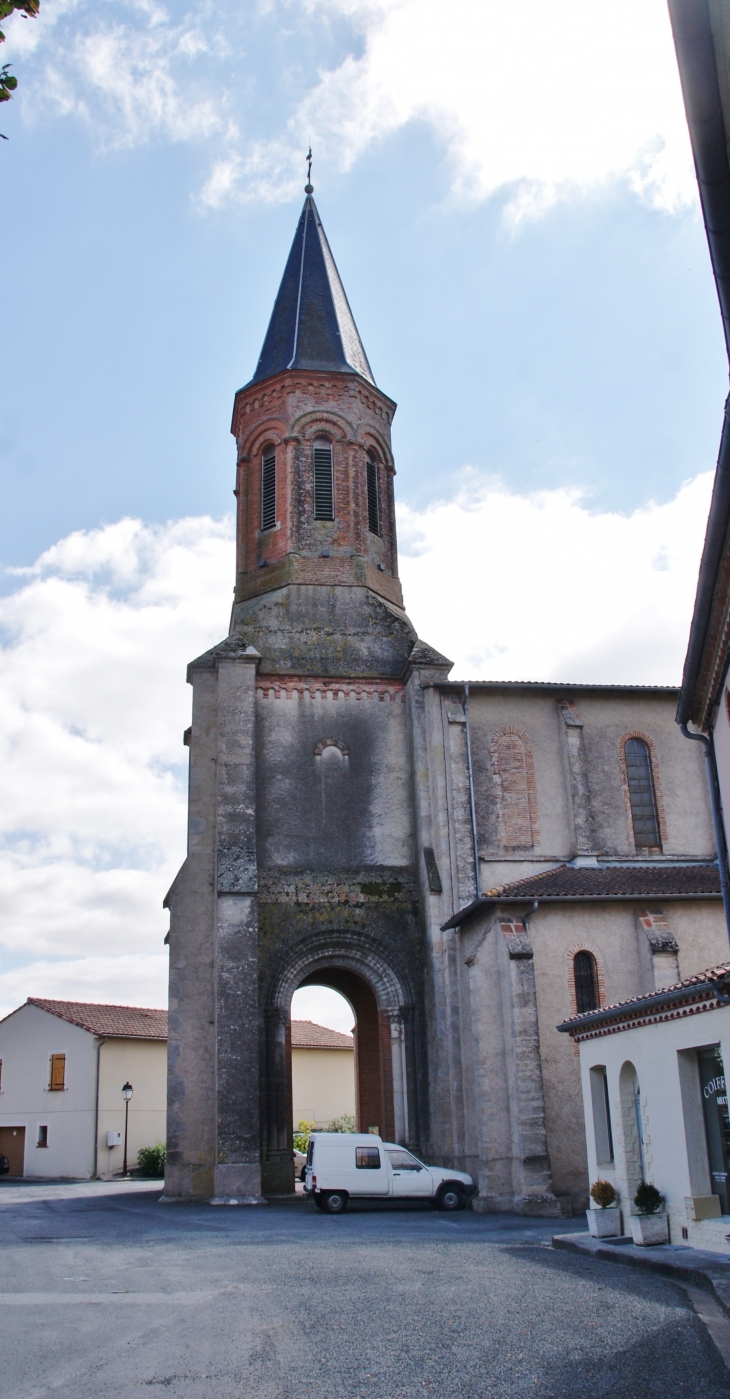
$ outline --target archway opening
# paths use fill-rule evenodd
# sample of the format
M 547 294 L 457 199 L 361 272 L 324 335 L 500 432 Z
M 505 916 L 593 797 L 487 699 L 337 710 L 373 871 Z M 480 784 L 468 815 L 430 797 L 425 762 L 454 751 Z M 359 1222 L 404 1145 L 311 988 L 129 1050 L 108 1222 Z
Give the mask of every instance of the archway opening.
M 393 1104 L 393 1083 L 390 1020 L 386 1011 L 380 1011 L 374 991 L 365 979 L 349 969 L 328 967 L 319 969 L 302 979 L 298 989 L 309 987 L 326 987 L 339 993 L 352 1009 L 355 1023 L 353 1027 L 355 1092 L 354 1102 L 357 1131 L 376 1131 L 383 1137 L 393 1139 L 395 1131 Z
M 305 1151 L 309 1132 L 326 1130 L 347 1132 L 355 1129 L 357 1119 L 354 1056 L 354 1036 L 355 1014 L 351 1005 L 338 991 L 318 984 L 298 988 L 293 994 L 291 1008 L 291 1047 L 292 1117 L 297 1151 Z

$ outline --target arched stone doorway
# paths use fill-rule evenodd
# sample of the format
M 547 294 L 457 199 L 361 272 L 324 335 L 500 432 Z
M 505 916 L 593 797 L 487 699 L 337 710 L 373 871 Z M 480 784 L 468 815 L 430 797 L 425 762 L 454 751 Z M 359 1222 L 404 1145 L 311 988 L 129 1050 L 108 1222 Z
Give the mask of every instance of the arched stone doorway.
M 355 1038 L 356 1094 L 358 1130 L 377 1127 L 383 1137 L 418 1148 L 418 1121 L 413 997 L 409 989 L 376 947 L 366 945 L 361 934 L 356 940 L 345 933 L 336 939 L 329 935 L 325 945 L 300 947 L 292 954 L 271 987 L 265 1010 L 261 1109 L 263 1191 L 269 1195 L 293 1191 L 291 1063 L 291 1001 L 295 990 L 304 985 L 325 985 L 341 993 L 349 1002 L 356 1017 Z

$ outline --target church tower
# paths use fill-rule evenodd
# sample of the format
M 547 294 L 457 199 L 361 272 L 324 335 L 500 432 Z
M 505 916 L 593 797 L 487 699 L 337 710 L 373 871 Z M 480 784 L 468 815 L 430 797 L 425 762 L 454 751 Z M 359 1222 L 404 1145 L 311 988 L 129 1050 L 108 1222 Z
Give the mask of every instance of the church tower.
M 355 1012 L 358 1125 L 418 1147 L 427 1121 L 423 949 L 417 872 L 405 679 L 413 655 L 448 674 L 445 659 L 421 647 L 405 613 L 398 574 L 391 433 L 395 404 L 376 385 L 309 186 L 254 377 L 235 396 L 232 429 L 237 445 L 237 553 L 235 593 L 229 637 L 188 667 L 195 698 L 190 735 L 189 854 L 166 900 L 171 912 L 168 1197 L 249 1198 L 292 1190 L 290 1005 L 294 989 L 307 982 L 332 986 L 348 998 Z
M 391 433 L 395 404 L 377 387 L 309 187 L 254 377 L 235 396 L 232 430 L 237 444 L 237 553 L 235 594 L 228 637 L 188 667 L 194 702 L 190 746 L 188 854 L 165 902 L 171 914 L 166 1198 L 250 1202 L 293 1192 L 290 1000 L 299 986 L 321 984 L 343 993 L 354 1010 L 357 1127 L 413 1149 L 434 1164 L 470 1170 L 480 1181 L 480 1207 L 554 1209 L 546 1161 L 533 969 L 520 939 L 514 961 L 506 935 L 485 944 L 496 965 L 485 979 L 464 960 L 453 915 L 478 904 L 477 843 L 465 690 L 449 682 L 450 662 L 419 639 L 404 611 L 398 574 Z M 480 1049 L 473 1036 L 478 1013 L 486 1026 Z

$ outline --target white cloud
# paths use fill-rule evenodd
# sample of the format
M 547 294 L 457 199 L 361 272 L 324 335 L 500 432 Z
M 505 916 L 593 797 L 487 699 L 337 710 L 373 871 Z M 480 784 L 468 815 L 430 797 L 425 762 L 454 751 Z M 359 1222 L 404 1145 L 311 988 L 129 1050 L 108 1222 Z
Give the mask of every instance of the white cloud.
M 675 684 L 680 681 L 713 477 L 708 472 L 685 484 L 674 499 L 662 505 L 651 503 L 630 514 L 591 512 L 577 491 L 557 490 L 521 496 L 465 472 L 463 490 L 452 500 L 436 503 L 421 513 L 402 506 L 399 515 L 400 570 L 408 610 L 421 635 L 455 661 L 455 677 Z
M 276 139 L 257 143 L 240 169 L 248 198 L 263 191 L 271 197 L 299 180 L 291 168 L 291 153 L 299 148 L 301 131 L 311 132 L 318 156 L 349 169 L 370 146 L 413 121 L 426 122 L 451 157 L 454 193 L 477 201 L 510 188 L 509 213 L 514 220 L 538 214 L 556 200 L 614 179 L 626 180 L 638 195 L 660 208 L 674 210 L 696 199 L 696 187 L 665 0 L 532 0 L 401 0 L 312 0 L 307 9 L 345 13 L 362 33 L 363 55 L 349 54 L 337 68 L 324 72 Z
M 155 138 L 208 143 L 210 167 L 198 196 L 200 205 L 217 208 L 231 200 L 287 200 L 301 187 L 303 135 L 312 136 L 319 171 L 328 165 L 348 170 L 374 145 L 414 122 L 425 123 L 448 158 L 454 196 L 478 201 L 507 190 L 509 218 L 535 217 L 555 201 L 612 181 L 623 181 L 641 198 L 662 209 L 673 211 L 695 200 L 696 190 L 666 0 L 480 0 L 299 0 L 250 6 L 244 45 L 241 7 L 224 0 L 202 14 L 175 0 L 167 10 L 151 0 L 118 0 L 110 17 L 87 0 L 44 0 L 39 21 L 10 20 L 7 53 L 37 51 L 37 71 L 24 77 L 25 110 L 73 113 L 89 123 L 96 139 L 109 146 L 134 146 Z M 333 18 L 339 22 L 338 57 L 302 78 L 296 35 L 328 56 Z
M 42 555 L 33 569 L 22 571 L 19 590 L 0 601 L 0 622 L 6 637 L 0 693 L 0 900 L 2 944 L 14 960 L 42 958 L 31 979 L 34 990 L 55 994 L 59 985 L 72 985 L 75 965 L 109 1000 L 130 1000 L 146 984 L 149 1004 L 161 1003 L 165 993 L 163 937 L 168 923 L 160 903 L 184 855 L 186 783 L 182 732 L 189 722 L 190 692 L 185 683 L 185 663 L 226 634 L 233 573 L 231 523 L 202 518 L 151 529 L 133 520 L 70 536 Z M 24 975 L 17 966 L 0 978 L 0 1001 L 8 1008 Z
M 63 539 L 18 577 L 17 591 L 0 601 L 0 623 L 5 635 L 0 682 L 0 914 L 7 969 L 0 976 L 0 1007 L 7 1011 L 31 994 L 164 1005 L 166 956 L 162 943 L 168 921 L 160 902 L 185 856 L 186 757 L 181 736 L 190 719 L 185 663 L 226 634 L 234 568 L 231 522 L 200 517 L 151 528 L 131 519 Z M 559 490 L 524 497 L 465 472 L 460 493 L 425 510 L 400 507 L 401 571 L 408 610 L 422 636 L 455 660 L 454 677 L 675 683 L 681 671 L 711 484 L 709 474 L 690 481 L 668 504 L 646 506 L 630 515 L 590 512 L 577 494 Z M 297 1014 L 332 1024 L 327 1006 L 314 1000 Z

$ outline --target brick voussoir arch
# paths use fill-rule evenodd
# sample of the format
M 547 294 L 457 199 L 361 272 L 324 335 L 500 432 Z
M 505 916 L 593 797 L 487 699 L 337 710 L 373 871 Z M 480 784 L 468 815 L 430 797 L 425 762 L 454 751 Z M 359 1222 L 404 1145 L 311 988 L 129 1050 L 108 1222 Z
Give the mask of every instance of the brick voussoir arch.
M 667 844 L 667 833 L 664 804 L 661 787 L 658 755 L 655 742 L 651 735 L 640 729 L 632 729 L 620 735 L 617 748 L 622 789 L 627 820 L 630 843 L 635 846 L 633 819 L 625 753 L 626 743 L 632 739 L 642 740 L 647 746 L 650 754 L 653 785 L 659 831 L 662 848 Z
M 314 751 L 315 756 L 321 756 L 323 752 L 326 748 L 335 747 L 340 751 L 343 757 L 349 757 L 349 750 L 343 741 L 339 739 L 328 737 L 321 741 L 316 747 Z
M 500 810 L 504 842 L 509 848 L 530 848 L 539 842 L 539 829 L 535 777 L 531 742 L 526 730 L 514 725 L 502 725 L 493 731 L 490 742 L 492 764 L 500 800 Z M 508 810 L 508 794 L 506 765 L 504 761 L 505 749 L 510 740 L 521 745 L 524 782 L 522 792 L 517 791 L 513 781 L 512 801 Z M 517 809 L 520 803 L 523 810 Z
M 325 408 L 315 411 L 309 411 L 303 414 L 293 422 L 288 434 L 289 438 L 298 437 L 304 442 L 311 443 L 320 435 L 331 436 L 337 443 L 355 442 L 357 435 L 355 427 L 346 417 Z
M 278 447 L 283 446 L 288 431 L 286 423 L 278 418 L 273 418 L 262 423 L 255 424 L 246 438 L 240 440 L 238 458 L 239 464 L 245 464 L 247 460 L 256 459 L 266 445 L 272 443 Z
M 396 1010 L 411 1006 L 414 1002 L 413 990 L 406 978 L 392 966 L 383 949 L 372 939 L 360 933 L 333 930 L 314 938 L 303 940 L 292 948 L 289 956 L 273 978 L 267 1000 L 269 1009 L 288 1012 L 293 994 L 305 977 L 327 968 L 352 971 L 370 985 L 380 1010 Z
M 574 964 L 575 956 L 582 951 L 586 951 L 593 957 L 596 967 L 597 988 L 600 1008 L 608 1004 L 605 979 L 605 967 L 601 954 L 596 951 L 594 947 L 583 941 L 578 941 L 566 950 L 566 969 L 571 1017 L 578 1013 L 575 987 Z

